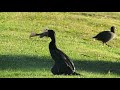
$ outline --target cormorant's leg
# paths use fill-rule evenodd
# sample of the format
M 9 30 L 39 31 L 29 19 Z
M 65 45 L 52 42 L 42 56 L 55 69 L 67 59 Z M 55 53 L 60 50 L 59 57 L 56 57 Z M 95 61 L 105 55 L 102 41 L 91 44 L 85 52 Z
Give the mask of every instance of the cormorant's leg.
M 103 47 L 105 45 L 104 41 L 103 43 Z
M 106 43 L 105 43 L 108 47 L 112 47 Z
M 110 45 L 109 45 L 105 42 L 103 42 L 103 45 L 108 45 L 106 46 L 111 47 Z

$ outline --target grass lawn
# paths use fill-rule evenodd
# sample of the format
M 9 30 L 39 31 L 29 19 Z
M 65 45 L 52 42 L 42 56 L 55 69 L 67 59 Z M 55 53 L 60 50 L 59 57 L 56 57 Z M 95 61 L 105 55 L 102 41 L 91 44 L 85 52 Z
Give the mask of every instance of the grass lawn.
M 0 78 L 120 78 L 120 12 L 1 12 L 0 15 Z M 82 76 L 64 75 L 53 75 L 51 72 L 51 68 L 54 64 L 54 62 L 51 57 L 50 55 L 48 46 L 50 41 L 50 38 L 43 38 L 35 37 L 30 39 L 29 36 L 32 31 L 39 33 L 43 31 L 46 28 L 53 29 L 56 33 L 56 43 L 58 48 L 60 49 L 69 56 L 74 63 L 76 68 L 76 72 L 77 72 L 83 75 Z M 111 26 L 115 26 L 116 27 L 116 31 L 117 37 L 109 42 L 107 43 L 112 47 L 105 46 L 99 41 L 95 41 L 91 38 L 100 32 L 105 30 L 109 30 Z

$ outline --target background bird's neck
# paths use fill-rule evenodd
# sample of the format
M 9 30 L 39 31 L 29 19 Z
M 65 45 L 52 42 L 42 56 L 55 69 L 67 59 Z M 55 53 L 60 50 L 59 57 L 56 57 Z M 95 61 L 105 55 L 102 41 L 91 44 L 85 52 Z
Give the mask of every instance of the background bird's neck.
M 49 49 L 56 49 L 56 42 L 55 37 L 50 37 L 51 39 L 51 41 L 49 45 Z
M 115 30 L 111 29 L 111 32 L 115 33 Z

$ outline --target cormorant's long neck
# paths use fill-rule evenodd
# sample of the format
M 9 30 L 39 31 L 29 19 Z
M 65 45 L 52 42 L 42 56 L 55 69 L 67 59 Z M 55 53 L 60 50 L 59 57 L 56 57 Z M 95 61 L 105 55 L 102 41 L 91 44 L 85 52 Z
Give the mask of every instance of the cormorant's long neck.
M 56 43 L 55 36 L 51 36 L 50 39 L 51 37 L 51 41 L 49 45 L 49 49 L 51 50 L 52 49 L 56 49 L 57 47 L 56 48 Z

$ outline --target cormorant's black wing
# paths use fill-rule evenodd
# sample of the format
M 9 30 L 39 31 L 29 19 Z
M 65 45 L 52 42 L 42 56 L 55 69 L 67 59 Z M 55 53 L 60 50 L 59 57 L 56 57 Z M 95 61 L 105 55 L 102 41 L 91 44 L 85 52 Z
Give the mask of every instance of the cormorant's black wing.
M 75 67 L 74 64 L 67 55 L 60 50 L 58 49 L 53 50 L 49 51 L 52 53 L 51 55 L 54 60 L 58 60 L 61 61 L 67 65 L 71 70 L 75 71 Z

